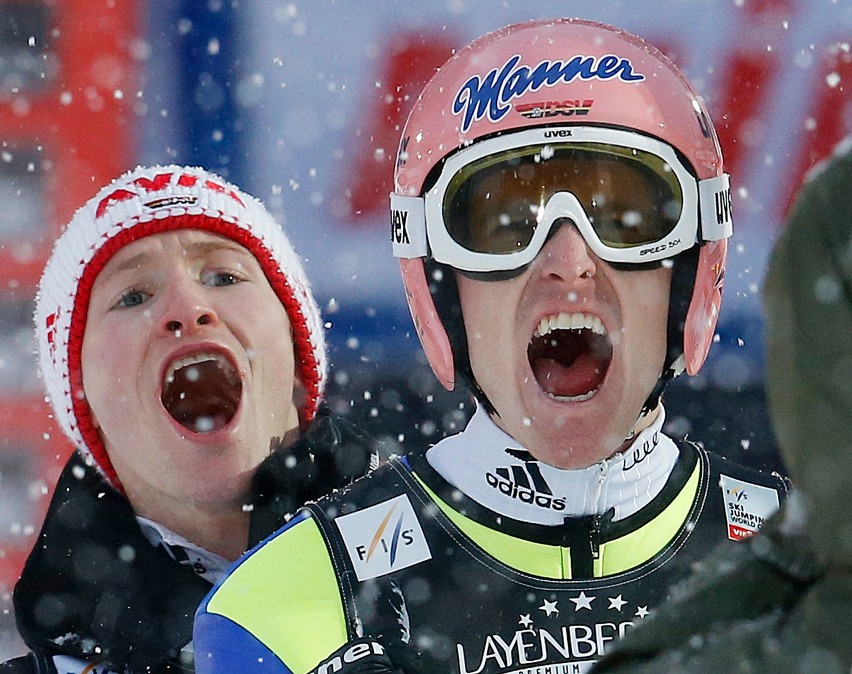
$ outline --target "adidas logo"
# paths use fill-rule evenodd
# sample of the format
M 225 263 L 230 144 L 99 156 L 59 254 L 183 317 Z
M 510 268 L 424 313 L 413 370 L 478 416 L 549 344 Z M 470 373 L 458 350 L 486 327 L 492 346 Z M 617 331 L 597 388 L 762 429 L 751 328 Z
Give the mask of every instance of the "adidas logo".
M 500 467 L 486 473 L 486 480 L 488 484 L 510 498 L 535 506 L 556 511 L 564 511 L 566 506 L 564 498 L 558 498 L 554 497 L 550 488 L 540 471 L 537 461 L 526 450 L 515 450 L 507 448 L 506 453 L 523 461 L 523 465 L 515 465 L 507 467 Z

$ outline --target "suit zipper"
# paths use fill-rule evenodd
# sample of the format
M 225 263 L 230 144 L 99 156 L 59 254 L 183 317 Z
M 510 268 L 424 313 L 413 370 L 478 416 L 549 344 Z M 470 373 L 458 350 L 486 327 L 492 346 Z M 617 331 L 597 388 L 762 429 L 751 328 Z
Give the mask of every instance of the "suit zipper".
M 600 515 L 595 515 L 592 519 L 589 535 L 591 556 L 593 560 L 598 560 L 600 556 L 601 522 L 602 522 Z

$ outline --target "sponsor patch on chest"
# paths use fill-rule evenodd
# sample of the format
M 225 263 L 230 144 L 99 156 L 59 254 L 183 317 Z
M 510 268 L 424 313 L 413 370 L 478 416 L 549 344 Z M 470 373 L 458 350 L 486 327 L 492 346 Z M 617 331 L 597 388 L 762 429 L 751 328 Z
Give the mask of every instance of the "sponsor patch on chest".
M 339 530 L 358 579 L 362 581 L 385 575 L 430 559 L 431 553 L 409 497 L 405 494 L 353 513 L 337 517 L 334 521 Z
M 765 520 L 775 512 L 779 506 L 779 500 L 778 493 L 774 489 L 743 481 L 721 474 L 720 479 L 720 485 L 722 492 L 728 531 L 728 538 L 735 541 L 750 537 L 759 531 Z

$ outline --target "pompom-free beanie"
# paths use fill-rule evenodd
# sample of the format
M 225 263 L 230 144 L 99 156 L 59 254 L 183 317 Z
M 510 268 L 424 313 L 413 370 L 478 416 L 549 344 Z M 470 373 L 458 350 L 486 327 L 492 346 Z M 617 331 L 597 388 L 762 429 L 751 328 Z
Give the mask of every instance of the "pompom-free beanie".
M 137 168 L 109 184 L 79 209 L 58 239 L 40 281 L 35 317 L 40 367 L 55 415 L 64 432 L 79 450 L 90 457 L 113 486 L 121 486 L 94 423 L 82 387 L 81 353 L 91 291 L 95 280 L 108 261 L 122 247 L 150 235 L 185 229 L 209 231 L 237 242 L 253 254 L 287 312 L 292 328 L 297 373 L 307 393 L 299 412 L 301 427 L 306 428 L 316 413 L 324 389 L 327 366 L 322 320 L 301 263 L 286 235 L 261 202 L 213 174 L 199 168 L 170 165 Z

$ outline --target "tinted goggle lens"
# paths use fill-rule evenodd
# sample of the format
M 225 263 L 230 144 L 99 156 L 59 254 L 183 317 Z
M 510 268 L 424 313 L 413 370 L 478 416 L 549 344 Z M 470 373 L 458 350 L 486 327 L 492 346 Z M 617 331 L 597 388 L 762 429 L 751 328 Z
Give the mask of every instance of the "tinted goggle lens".
M 568 145 L 551 144 L 509 150 L 481 158 L 465 166 L 452 177 L 444 193 L 442 210 L 446 231 L 458 245 L 477 253 L 506 254 L 524 250 L 531 242 L 551 197 L 561 192 L 570 192 L 579 201 L 597 237 L 606 247 L 620 249 L 647 245 L 662 240 L 671 233 L 681 218 L 684 202 L 682 189 L 676 174 L 663 158 L 642 150 L 598 143 L 575 143 Z

